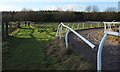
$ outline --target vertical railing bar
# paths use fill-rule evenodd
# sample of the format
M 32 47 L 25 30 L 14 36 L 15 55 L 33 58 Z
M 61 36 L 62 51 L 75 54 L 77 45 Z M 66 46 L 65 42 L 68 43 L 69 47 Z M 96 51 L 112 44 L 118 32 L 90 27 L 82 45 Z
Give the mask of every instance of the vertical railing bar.
M 59 23 L 57 30 L 56 36 L 58 36 L 60 24 Z
M 60 40 L 62 36 L 62 34 L 61 36 L 62 30 L 62 25 L 60 26 L 59 35 Z
M 108 36 L 108 34 L 106 32 L 104 36 L 102 39 L 98 48 L 97 57 L 97 68 L 98 72 L 101 71 L 101 65 L 102 67 L 101 59 L 102 49 L 106 40 Z
M 79 23 L 77 26 L 77 29 L 79 29 Z
M 67 49 L 68 47 L 68 40 L 69 28 L 66 33 L 65 39 L 66 47 Z
M 90 42 L 85 38 L 81 35 L 79 34 L 71 28 L 67 26 L 65 26 L 62 22 L 61 25 L 67 28 L 75 34 L 86 43 L 92 48 L 95 48 L 95 45 Z
M 74 24 L 73 22 L 72 28 L 73 30 Z

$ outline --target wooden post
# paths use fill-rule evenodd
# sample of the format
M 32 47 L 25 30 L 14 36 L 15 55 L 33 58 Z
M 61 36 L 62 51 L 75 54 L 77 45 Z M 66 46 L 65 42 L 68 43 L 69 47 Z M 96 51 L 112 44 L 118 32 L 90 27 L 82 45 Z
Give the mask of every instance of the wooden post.
M 12 30 L 12 25 L 13 24 L 9 23 L 9 31 L 11 34 Z
M 4 22 L 2 22 L 2 40 L 5 40 L 4 28 Z
M 20 28 L 20 21 L 18 21 L 18 26 L 16 27 Z
M 4 23 L 6 24 L 6 37 L 8 37 L 8 22 Z
M 74 24 L 73 22 L 72 29 L 74 28 Z
M 92 24 L 90 24 L 91 27 L 89 28 L 92 28 Z

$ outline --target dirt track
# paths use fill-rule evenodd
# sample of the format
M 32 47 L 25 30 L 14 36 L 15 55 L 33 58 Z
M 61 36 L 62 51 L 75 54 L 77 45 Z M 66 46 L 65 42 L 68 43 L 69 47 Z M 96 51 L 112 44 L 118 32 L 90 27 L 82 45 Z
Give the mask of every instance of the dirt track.
M 97 29 L 91 29 L 81 30 L 77 30 L 77 32 L 86 38 L 91 42 L 97 46 L 97 48 L 95 49 L 90 48 L 89 46 L 85 44 L 82 40 L 77 37 L 77 36 L 70 32 L 69 35 L 69 43 L 71 43 L 74 49 L 80 52 L 87 60 L 96 65 L 97 61 L 96 62 L 97 58 L 97 53 L 98 47 L 102 38 L 103 37 L 99 34 L 104 30 L 101 28 Z M 107 40 L 104 45 L 102 53 L 102 70 L 120 70 L 120 63 L 119 58 L 120 60 L 120 56 L 119 52 L 120 54 L 120 49 L 118 47 L 118 42 L 112 41 Z

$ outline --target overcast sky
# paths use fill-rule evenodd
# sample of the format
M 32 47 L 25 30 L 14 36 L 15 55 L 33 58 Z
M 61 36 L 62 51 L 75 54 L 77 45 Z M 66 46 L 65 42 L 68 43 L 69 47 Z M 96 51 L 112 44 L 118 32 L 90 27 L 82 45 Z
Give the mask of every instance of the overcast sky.
M 59 8 L 65 11 L 68 10 L 73 9 L 75 11 L 84 11 L 86 7 L 90 5 L 92 6 L 96 6 L 98 7 L 100 11 L 104 11 L 107 7 L 115 7 L 117 10 L 118 6 L 118 1 L 120 0 L 3 0 L 1 1 L 0 2 L 0 11 L 20 11 L 24 8 L 30 9 L 33 10 L 55 10 Z

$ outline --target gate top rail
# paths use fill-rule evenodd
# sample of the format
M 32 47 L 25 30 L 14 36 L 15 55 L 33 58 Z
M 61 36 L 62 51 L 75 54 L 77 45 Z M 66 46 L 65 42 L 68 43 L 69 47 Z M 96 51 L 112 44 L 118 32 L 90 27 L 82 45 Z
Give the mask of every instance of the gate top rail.
M 107 32 L 114 32 L 118 31 L 120 34 L 120 22 L 103 22 L 104 24 L 104 34 L 107 30 Z M 115 29 L 116 29 L 116 30 L 115 31 Z
M 61 22 L 60 25 L 68 29 L 76 35 L 81 39 L 92 48 L 94 48 L 92 49 L 96 48 L 96 46 L 85 38 L 81 35 L 71 28 L 65 25 Z
M 120 22 L 102 22 L 105 24 L 120 24 Z

